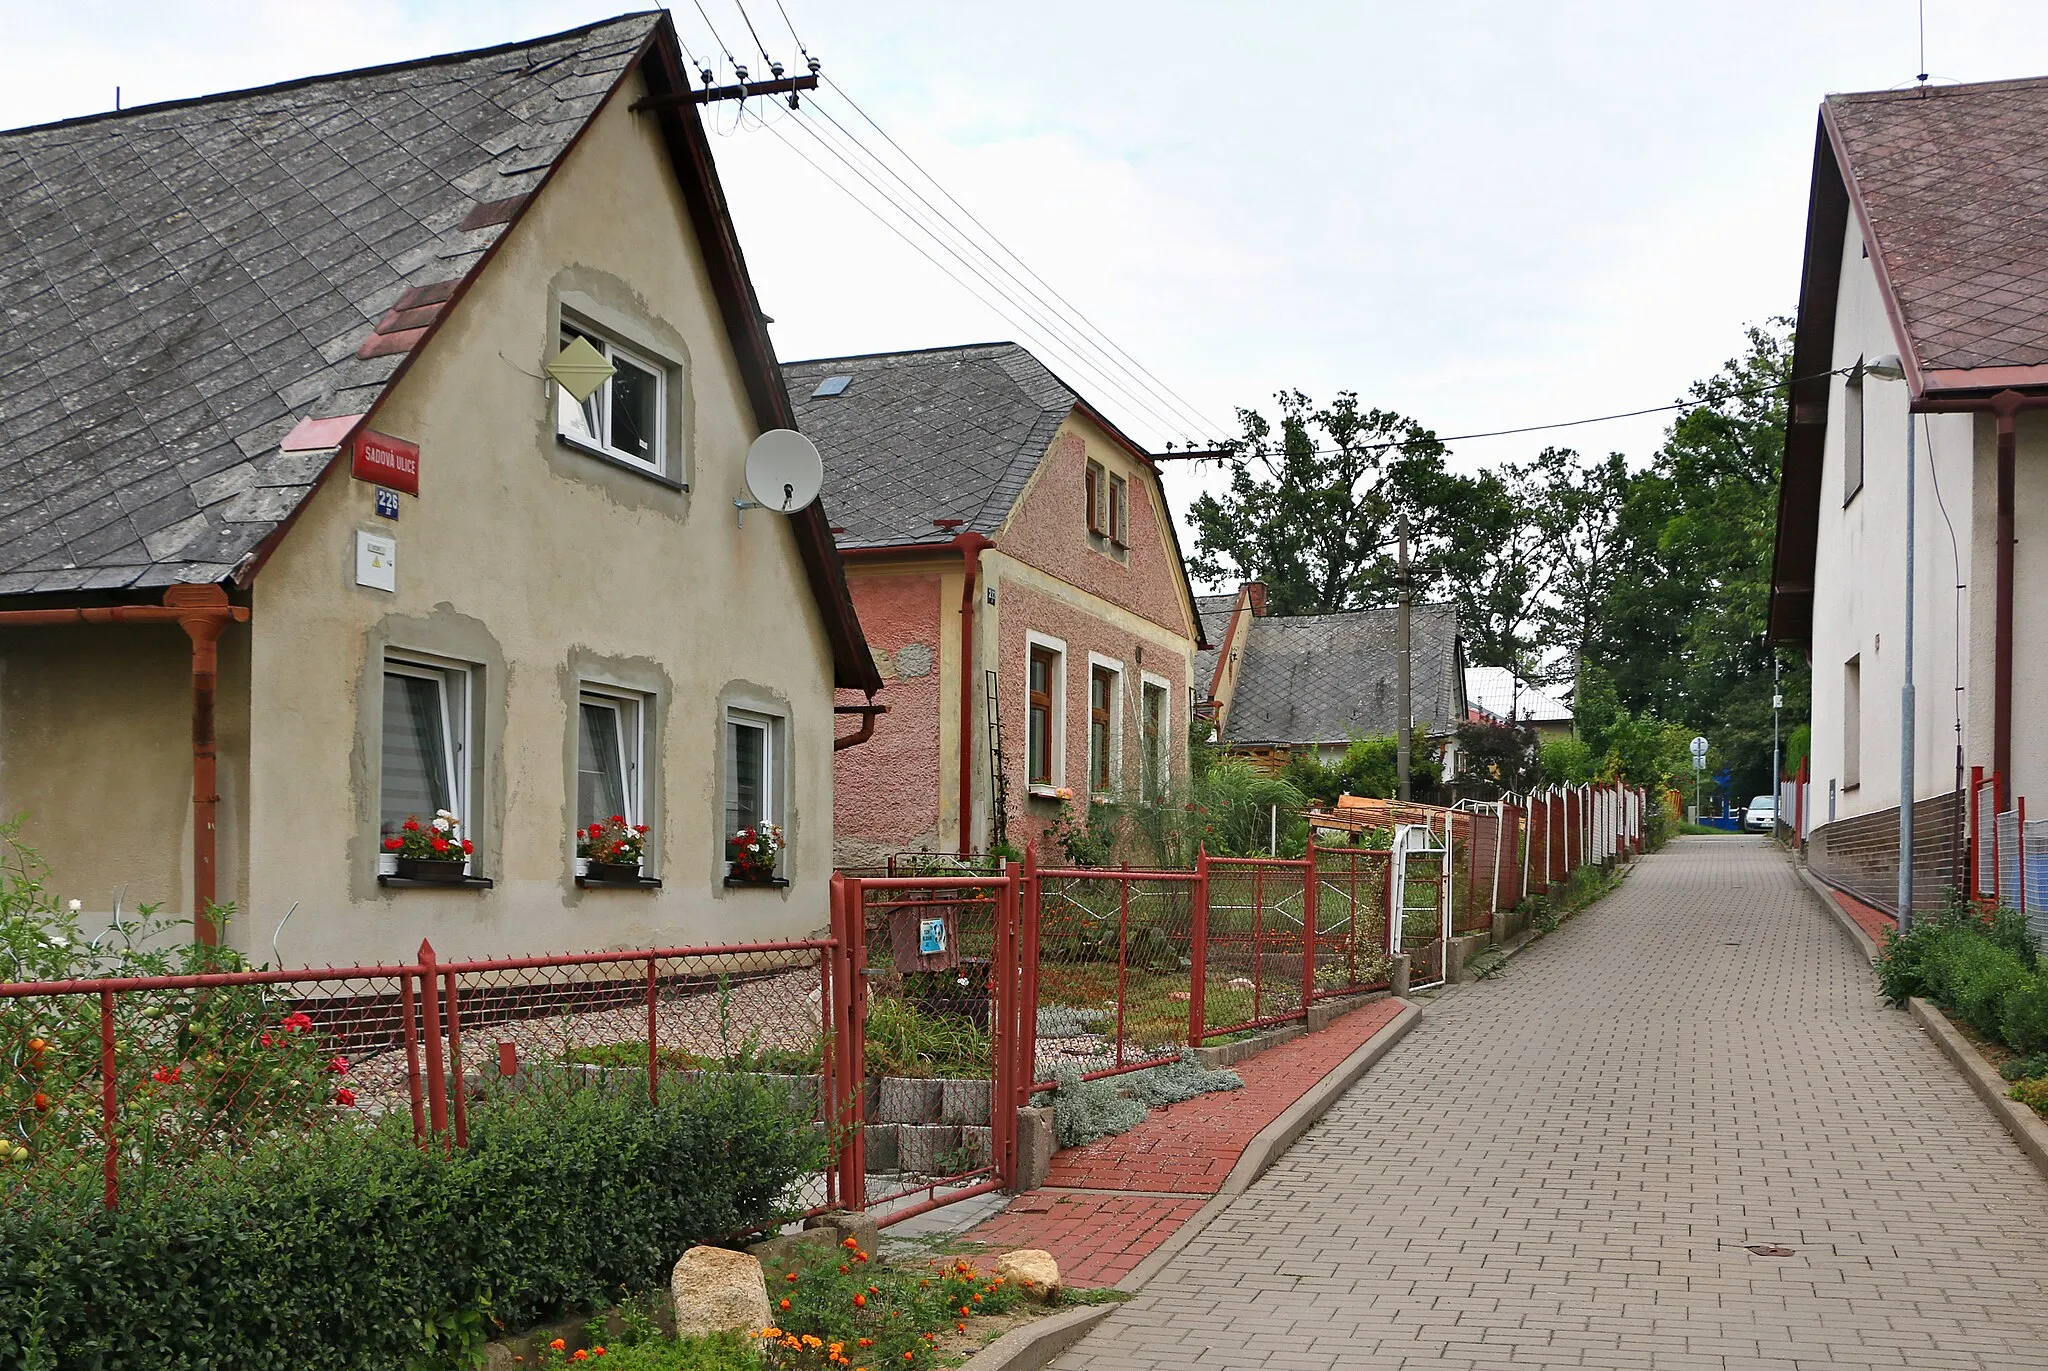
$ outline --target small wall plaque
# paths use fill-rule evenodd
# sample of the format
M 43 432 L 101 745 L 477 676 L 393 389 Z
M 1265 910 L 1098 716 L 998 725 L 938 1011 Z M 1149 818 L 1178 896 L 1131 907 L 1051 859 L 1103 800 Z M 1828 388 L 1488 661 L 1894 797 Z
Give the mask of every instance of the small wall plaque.
M 375 489 L 375 512 L 377 516 L 395 521 L 400 517 L 400 505 L 398 492 L 381 486 Z
M 360 530 L 356 534 L 356 584 L 393 593 L 396 588 L 396 551 L 395 538 Z

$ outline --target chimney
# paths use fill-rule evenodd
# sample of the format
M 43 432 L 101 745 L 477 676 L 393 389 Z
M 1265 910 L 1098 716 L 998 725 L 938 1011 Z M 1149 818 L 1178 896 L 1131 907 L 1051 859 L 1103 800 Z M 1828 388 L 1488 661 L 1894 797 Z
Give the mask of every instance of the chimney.
M 1266 612 L 1266 586 L 1260 581 L 1249 581 L 1242 584 L 1241 592 L 1246 598 L 1252 613 L 1255 617 L 1263 617 Z

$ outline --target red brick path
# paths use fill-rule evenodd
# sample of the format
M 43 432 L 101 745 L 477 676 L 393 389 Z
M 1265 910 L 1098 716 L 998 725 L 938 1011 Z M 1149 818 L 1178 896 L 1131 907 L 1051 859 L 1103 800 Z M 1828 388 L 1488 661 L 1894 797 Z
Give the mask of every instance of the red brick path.
M 1036 1247 L 1052 1252 L 1067 1280 L 1078 1286 L 1111 1284 L 1123 1277 L 1200 1209 L 1206 1196 L 1216 1194 L 1251 1140 L 1397 1015 L 1402 1004 L 1384 999 L 1343 1016 L 1321 1032 L 1308 1034 L 1245 1061 L 1236 1068 L 1246 1083 L 1242 1090 L 1210 1094 L 1156 1111 L 1133 1131 L 1055 1154 L 1046 1188 L 1018 1196 L 1005 1211 L 965 1234 L 968 1239 L 1008 1247 Z
M 1881 950 L 1887 934 L 1896 930 L 1896 925 L 1892 916 L 1839 890 L 1829 890 L 1833 899 L 1877 944 Z

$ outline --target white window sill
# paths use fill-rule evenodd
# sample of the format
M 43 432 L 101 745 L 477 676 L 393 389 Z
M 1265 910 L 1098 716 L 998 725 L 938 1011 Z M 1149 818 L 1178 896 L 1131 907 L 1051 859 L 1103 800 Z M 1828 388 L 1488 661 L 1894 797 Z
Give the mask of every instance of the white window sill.
M 689 491 L 687 484 L 647 465 L 566 433 L 558 431 L 556 436 L 559 443 L 584 455 L 633 473 L 653 482 L 678 491 Z

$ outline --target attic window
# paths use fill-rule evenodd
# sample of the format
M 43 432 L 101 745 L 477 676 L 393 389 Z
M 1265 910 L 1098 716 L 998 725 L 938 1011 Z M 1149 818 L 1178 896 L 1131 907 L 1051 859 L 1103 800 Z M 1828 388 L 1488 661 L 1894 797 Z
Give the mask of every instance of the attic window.
M 557 428 L 562 438 L 628 464 L 663 472 L 667 369 L 656 361 L 637 355 L 586 328 L 563 326 L 559 342 L 565 347 L 581 336 L 614 367 L 614 374 L 580 403 L 568 391 L 557 386 Z
M 812 393 L 811 398 L 825 398 L 840 395 L 849 387 L 852 377 L 841 375 L 839 376 L 828 376 L 821 381 Z

